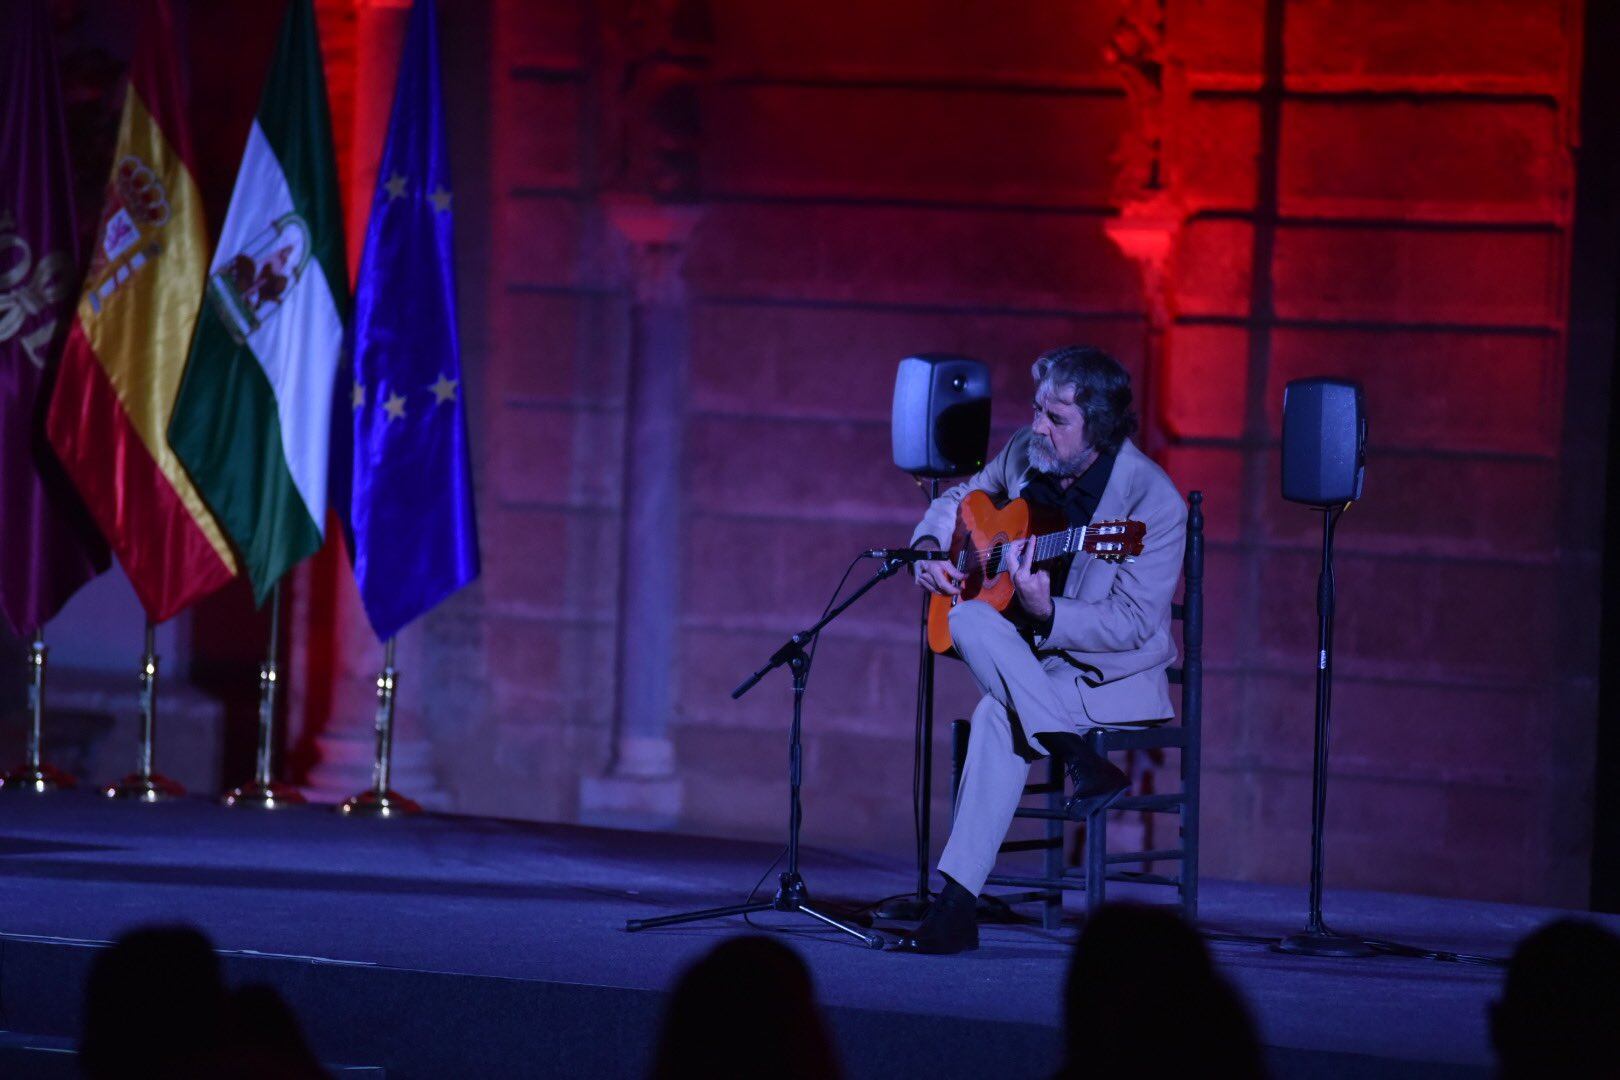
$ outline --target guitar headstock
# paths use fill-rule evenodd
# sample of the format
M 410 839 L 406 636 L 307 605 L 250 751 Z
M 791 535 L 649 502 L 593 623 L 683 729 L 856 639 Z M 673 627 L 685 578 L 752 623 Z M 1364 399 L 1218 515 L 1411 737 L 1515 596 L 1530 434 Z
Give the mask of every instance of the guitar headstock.
M 1086 527 L 1081 549 L 1104 561 L 1117 562 L 1132 560 L 1141 554 L 1146 530 L 1144 522 L 1132 520 L 1117 520 L 1091 524 Z

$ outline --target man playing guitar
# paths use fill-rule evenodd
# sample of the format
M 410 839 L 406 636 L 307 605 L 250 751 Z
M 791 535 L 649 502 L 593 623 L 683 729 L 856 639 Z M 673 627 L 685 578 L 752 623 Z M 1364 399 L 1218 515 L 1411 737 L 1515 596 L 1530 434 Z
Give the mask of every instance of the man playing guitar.
M 948 619 L 951 641 L 984 692 L 974 714 L 952 830 L 937 865 L 946 883 L 920 926 L 897 943 L 901 951 L 944 954 L 977 947 L 976 903 L 1023 792 L 1030 763 L 1049 755 L 1063 762 L 1075 789 L 1067 808 L 1075 818 L 1118 801 L 1129 787 L 1126 775 L 1084 743 L 1080 733 L 1095 727 L 1125 727 L 1159 722 L 1173 716 L 1165 670 L 1177 654 L 1170 630 L 1171 606 L 1183 559 L 1186 505 L 1169 477 L 1128 439 L 1136 427 L 1129 376 L 1114 358 L 1094 346 L 1066 346 L 1043 353 L 1032 367 L 1035 389 L 1034 416 L 980 472 L 933 501 L 911 539 L 915 547 L 943 549 L 953 535 L 958 508 L 968 493 L 980 490 L 999 502 L 1019 497 L 1055 512 L 1070 525 L 1131 518 L 1147 525 L 1141 557 L 1113 563 L 1083 552 L 1036 567 L 1030 540 L 1010 544 L 1001 566 L 1013 576 L 1015 599 L 1004 614 L 981 600 L 961 599 L 964 572 L 947 560 L 918 562 L 914 574 L 921 588 L 954 601 Z M 1054 596 L 1053 576 L 1063 583 Z

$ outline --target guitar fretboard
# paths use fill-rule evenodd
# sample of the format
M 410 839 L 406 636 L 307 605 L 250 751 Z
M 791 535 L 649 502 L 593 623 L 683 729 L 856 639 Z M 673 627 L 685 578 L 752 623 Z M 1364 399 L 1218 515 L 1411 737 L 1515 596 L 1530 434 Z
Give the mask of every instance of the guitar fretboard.
M 1075 526 L 1059 532 L 1045 534 L 1035 538 L 1035 562 L 1039 563 L 1065 556 L 1082 549 L 1088 529 L 1084 526 Z M 1001 572 L 1002 561 L 1010 544 L 1002 541 L 987 548 L 964 549 L 958 560 L 958 569 L 964 569 L 976 563 L 983 565 L 987 576 L 993 576 Z

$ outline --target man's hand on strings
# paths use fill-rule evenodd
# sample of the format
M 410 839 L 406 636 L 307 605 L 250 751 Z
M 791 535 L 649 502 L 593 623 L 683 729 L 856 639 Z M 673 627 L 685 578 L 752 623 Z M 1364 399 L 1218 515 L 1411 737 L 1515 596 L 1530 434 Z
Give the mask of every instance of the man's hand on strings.
M 1050 576 L 1047 571 L 1034 569 L 1034 539 L 1030 538 L 1008 545 L 1003 560 L 1004 567 L 1012 576 L 1019 605 L 1032 618 L 1038 622 L 1044 622 L 1053 616 Z
M 955 597 L 960 595 L 962 585 L 966 579 L 966 574 L 958 569 L 948 560 L 922 560 L 913 564 L 913 576 L 918 585 L 927 591 L 936 595 Z M 938 550 L 936 545 L 927 542 L 917 545 L 925 550 Z

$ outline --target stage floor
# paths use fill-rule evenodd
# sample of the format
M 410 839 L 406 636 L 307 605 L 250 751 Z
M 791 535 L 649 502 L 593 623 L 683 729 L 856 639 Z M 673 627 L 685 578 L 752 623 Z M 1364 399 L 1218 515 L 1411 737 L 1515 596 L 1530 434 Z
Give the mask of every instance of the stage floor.
M 737 902 L 777 855 L 776 845 L 449 816 L 355 822 L 314 807 L 273 813 L 228 810 L 198 799 L 157 806 L 114 804 L 89 795 L 0 798 L 0 1015 L 17 1036 L 75 1036 L 83 975 L 97 946 L 142 923 L 185 922 L 203 929 L 224 955 L 228 978 L 275 983 L 298 1010 L 323 1060 L 384 1067 L 390 1076 L 499 1075 L 639 1075 L 655 1035 L 662 993 L 693 957 L 746 926 L 737 919 L 627 935 L 623 920 Z M 1055 1064 L 1068 936 L 1031 926 L 986 926 L 980 951 L 949 959 L 874 953 L 796 917 L 768 913 L 760 923 L 791 927 L 830 1014 L 852 1077 L 895 1074 L 1040 1076 Z M 1487 1076 L 1486 1005 L 1499 989 L 1500 969 L 1420 959 L 1313 960 L 1277 954 L 1258 944 L 1215 940 L 1216 959 L 1248 997 L 1279 1075 Z M 1369 893 L 1329 892 L 1328 915 L 1337 929 L 1435 949 L 1505 957 L 1518 939 L 1558 911 Z M 1302 890 L 1207 881 L 1200 921 L 1209 930 L 1271 938 L 1299 928 L 1306 900 Z M 815 899 L 848 907 L 907 890 L 915 874 L 899 861 L 810 848 L 802 863 Z

